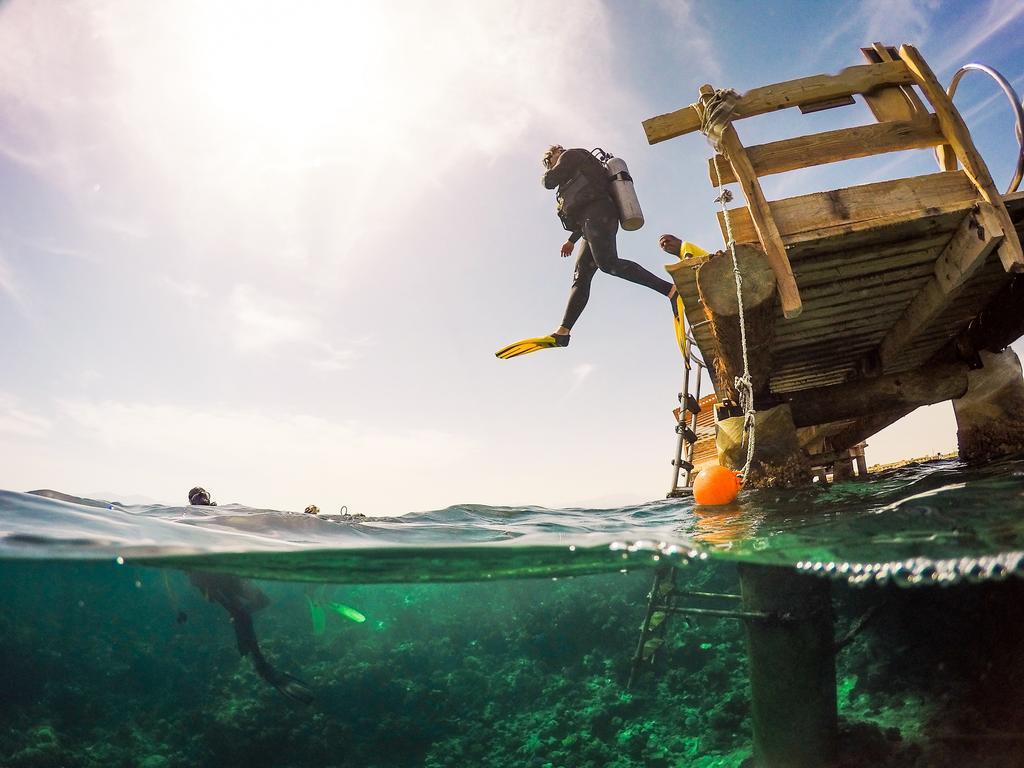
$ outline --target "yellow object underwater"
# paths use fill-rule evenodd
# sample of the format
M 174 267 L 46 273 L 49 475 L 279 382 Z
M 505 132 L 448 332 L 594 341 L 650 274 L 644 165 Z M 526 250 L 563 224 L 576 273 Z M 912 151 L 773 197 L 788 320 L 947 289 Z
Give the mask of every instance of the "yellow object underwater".
M 315 635 L 323 635 L 326 625 L 326 617 L 322 607 L 319 603 L 314 601 L 307 596 L 307 600 L 311 616 L 313 627 L 313 631 Z
M 508 359 L 544 349 L 559 348 L 568 346 L 570 335 L 547 336 L 524 339 L 508 345 L 495 353 L 499 359 Z
M 357 623 L 362 623 L 366 621 L 366 617 L 361 613 L 355 609 L 340 603 L 329 603 L 328 606 L 330 608 L 340 615 Z

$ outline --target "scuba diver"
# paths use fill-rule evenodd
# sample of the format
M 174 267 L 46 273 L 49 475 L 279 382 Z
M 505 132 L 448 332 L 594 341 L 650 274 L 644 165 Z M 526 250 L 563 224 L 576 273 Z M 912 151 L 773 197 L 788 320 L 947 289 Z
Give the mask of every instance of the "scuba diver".
M 207 600 L 220 604 L 228 613 L 234 628 L 239 654 L 251 657 L 256 673 L 289 699 L 305 704 L 311 704 L 315 697 L 308 687 L 300 680 L 276 669 L 266 660 L 258 644 L 251 614 L 269 605 L 269 599 L 261 590 L 249 582 L 230 574 L 195 571 L 189 573 L 189 580 L 203 595 Z M 196 506 L 217 506 L 205 489 L 197 487 L 189 491 L 189 504 Z
M 554 144 L 543 154 L 542 163 L 546 170 L 542 179 L 545 189 L 557 189 L 556 198 L 558 215 L 565 229 L 572 233 L 561 249 L 561 257 L 568 257 L 581 236 L 585 240 L 578 252 L 568 303 L 561 325 L 549 336 L 526 339 L 511 344 L 496 352 L 497 358 L 506 359 L 544 349 L 569 346 L 571 330 L 589 300 L 591 281 L 598 270 L 649 288 L 669 298 L 676 313 L 675 285 L 657 277 L 636 263 L 618 257 L 616 239 L 619 226 L 619 208 L 614 197 L 608 167 L 590 151 L 578 148 L 566 149 Z

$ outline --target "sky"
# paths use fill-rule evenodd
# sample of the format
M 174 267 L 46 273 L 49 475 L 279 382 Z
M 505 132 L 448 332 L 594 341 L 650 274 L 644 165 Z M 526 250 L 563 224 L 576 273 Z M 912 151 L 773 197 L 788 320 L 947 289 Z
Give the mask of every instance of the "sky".
M 649 147 L 641 121 L 687 105 L 704 82 L 740 90 L 862 63 L 860 45 L 915 43 L 944 83 L 966 61 L 988 62 L 1024 91 L 1024 0 L 791 2 L 414 1 L 266 1 L 0 0 L 0 327 L 0 489 L 52 488 L 79 495 L 112 494 L 180 505 L 192 485 L 205 485 L 217 500 L 297 511 L 314 502 L 324 510 L 393 515 L 459 504 L 609 506 L 661 498 L 669 487 L 674 439 L 672 412 L 683 373 L 666 301 L 648 290 L 601 274 L 569 348 L 501 362 L 492 353 L 511 340 L 550 333 L 561 321 L 573 265 L 558 256 L 564 237 L 541 179 L 540 155 L 549 144 L 604 148 L 628 161 L 647 220 L 643 230 L 619 234 L 619 254 L 664 275 L 657 237 L 666 231 L 714 250 L 722 246 L 705 165 L 711 149 L 699 133 Z M 994 83 L 973 74 L 962 81 L 955 99 L 1002 189 L 1012 174 L 1016 153 L 1012 114 Z M 765 178 L 769 199 L 934 171 L 929 152 L 914 151 Z M 869 440 L 869 463 L 954 449 L 955 423 L 948 403 L 921 410 Z M 747 145 L 872 120 L 861 104 L 804 117 L 788 111 L 739 124 Z

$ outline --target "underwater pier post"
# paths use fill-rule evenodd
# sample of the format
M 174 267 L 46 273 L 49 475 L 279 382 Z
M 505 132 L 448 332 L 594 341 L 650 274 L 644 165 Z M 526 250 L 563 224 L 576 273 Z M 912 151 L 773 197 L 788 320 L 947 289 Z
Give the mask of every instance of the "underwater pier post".
M 786 567 L 741 564 L 738 569 L 744 611 L 769 613 L 779 617 L 774 620 L 749 620 L 745 622 L 748 652 L 755 763 L 759 768 L 819 768 L 833 764 L 836 758 L 838 726 L 833 618 L 829 582 L 816 576 L 798 573 Z

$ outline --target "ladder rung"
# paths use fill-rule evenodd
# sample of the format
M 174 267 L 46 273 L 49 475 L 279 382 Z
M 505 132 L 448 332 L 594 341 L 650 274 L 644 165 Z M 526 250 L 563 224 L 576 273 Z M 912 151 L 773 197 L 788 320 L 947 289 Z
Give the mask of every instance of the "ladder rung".
M 736 594 L 708 592 L 673 589 L 671 593 L 672 596 L 683 596 L 709 598 L 735 600 L 740 600 L 741 596 Z
M 700 413 L 701 409 L 699 403 L 692 393 L 685 393 L 685 409 L 695 415 Z M 680 398 L 682 403 L 684 398 Z
M 692 463 L 683 459 L 677 460 L 679 461 L 673 460 L 672 463 L 673 465 L 680 468 L 688 471 L 692 471 L 694 467 Z
M 676 433 L 682 435 L 685 440 L 691 444 L 697 442 L 697 437 L 693 430 L 689 427 L 682 423 L 676 425 Z

